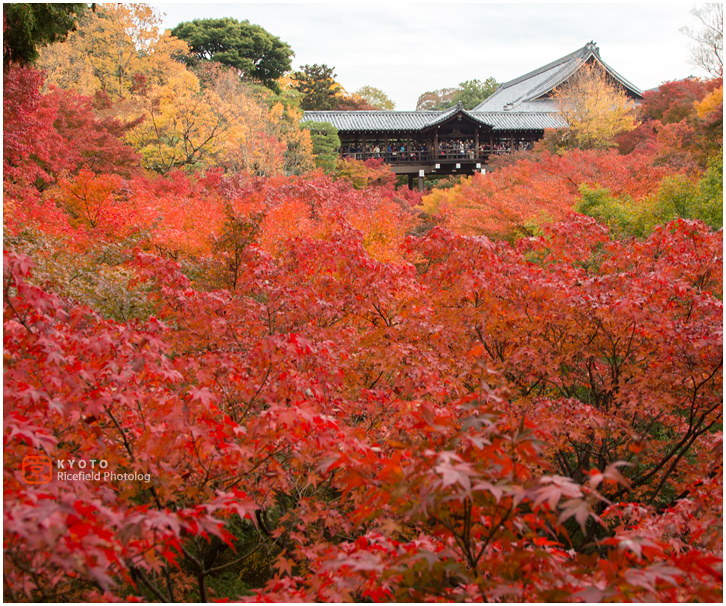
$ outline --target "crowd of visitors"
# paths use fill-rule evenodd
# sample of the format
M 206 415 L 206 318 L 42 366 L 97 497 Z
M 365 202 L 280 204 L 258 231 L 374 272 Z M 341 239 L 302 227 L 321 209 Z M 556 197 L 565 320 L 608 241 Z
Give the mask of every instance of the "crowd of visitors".
M 532 142 L 523 140 L 514 141 L 512 146 L 512 140 L 502 140 L 492 144 L 488 141 L 483 143 L 477 148 L 473 139 L 448 139 L 439 141 L 438 155 L 433 146 L 422 142 L 398 141 L 381 142 L 346 144 L 343 148 L 343 157 L 358 159 L 382 158 L 387 162 L 407 162 L 441 160 L 472 159 L 482 159 L 491 154 L 503 154 L 532 149 Z

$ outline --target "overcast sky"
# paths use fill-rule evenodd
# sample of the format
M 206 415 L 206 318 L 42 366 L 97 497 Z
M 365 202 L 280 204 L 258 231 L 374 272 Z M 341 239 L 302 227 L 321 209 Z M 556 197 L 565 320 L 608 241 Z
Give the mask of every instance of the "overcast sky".
M 689 61 L 689 39 L 678 31 L 680 27 L 697 24 L 688 11 L 695 5 L 684 3 L 571 3 L 407 2 L 400 0 L 361 3 L 340 0 L 334 3 L 286 2 L 246 3 L 152 2 L 165 15 L 164 27 L 171 28 L 183 21 L 206 18 L 232 17 L 259 25 L 289 44 L 295 53 L 293 69 L 305 64 L 322 63 L 335 68 L 337 79 L 350 93 L 366 84 L 380 88 L 395 102 L 397 110 L 414 110 L 419 95 L 426 91 L 455 86 L 462 81 L 492 76 L 500 82 L 507 81 L 579 49 L 592 39 L 598 44 L 602 59 L 627 79 L 643 90 L 692 75 L 703 76 Z

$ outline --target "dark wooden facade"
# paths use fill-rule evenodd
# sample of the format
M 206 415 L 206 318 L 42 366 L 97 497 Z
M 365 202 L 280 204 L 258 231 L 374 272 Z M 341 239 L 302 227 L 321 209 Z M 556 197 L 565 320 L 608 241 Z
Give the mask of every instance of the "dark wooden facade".
M 543 136 L 543 130 L 495 131 L 491 126 L 472 119 L 463 112 L 458 112 L 442 123 L 417 131 L 383 131 L 367 130 L 338 132 L 341 142 L 340 153 L 341 157 L 361 160 L 380 159 L 390 165 L 396 174 L 409 176 L 409 185 L 413 186 L 415 177 L 432 174 L 446 175 L 457 174 L 469 174 L 486 170 L 486 166 L 492 156 L 530 149 Z

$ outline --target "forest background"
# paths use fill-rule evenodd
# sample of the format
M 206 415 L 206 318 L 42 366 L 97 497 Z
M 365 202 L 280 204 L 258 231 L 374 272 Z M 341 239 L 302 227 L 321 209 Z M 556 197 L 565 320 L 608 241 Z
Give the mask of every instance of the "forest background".
M 706 5 L 692 34 L 713 77 L 665 83 L 633 108 L 595 69 L 555 93 L 571 128 L 547 133 L 534 150 L 501 156 L 489 174 L 432 182 L 423 194 L 399 187 L 385 164 L 337 159 L 335 130 L 301 125 L 302 109 L 384 107 L 386 94 L 372 88 L 347 94 L 326 64 L 291 70 L 292 48 L 261 28 L 233 20 L 160 32 L 158 16 L 146 5 L 4 4 L 3 91 L 4 291 L 4 593 L 11 601 L 421 601 L 717 601 L 722 599 L 722 12 Z M 102 464 L 106 470 L 133 480 L 103 481 L 83 472 L 68 481 L 60 472 Z M 494 80 L 462 82 L 460 94 L 492 94 Z M 30 464 L 51 461 L 51 475 L 41 482 Z

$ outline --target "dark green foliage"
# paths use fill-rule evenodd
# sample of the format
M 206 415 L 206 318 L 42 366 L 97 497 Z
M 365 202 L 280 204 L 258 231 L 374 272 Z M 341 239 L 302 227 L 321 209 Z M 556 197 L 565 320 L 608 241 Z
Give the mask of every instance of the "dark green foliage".
M 75 29 L 78 18 L 89 6 L 83 3 L 9 3 L 3 5 L 3 51 L 4 69 L 12 62 L 25 65 L 34 62 L 38 56 L 38 47 L 54 42 L 63 40 L 69 32 Z
M 335 169 L 336 161 L 340 144 L 340 140 L 338 136 L 338 129 L 329 123 L 308 121 L 301 123 L 301 127 L 309 130 L 313 144 L 313 153 L 315 154 L 316 165 L 322 168 L 328 173 Z
M 483 82 L 477 79 L 466 81 L 460 83 L 460 89 L 455 95 L 453 101 L 457 103 L 461 102 L 464 108 L 468 110 L 472 109 L 494 93 L 500 84 L 492 77 L 489 77 Z
M 181 23 L 172 30 L 173 35 L 188 42 L 194 61 L 216 61 L 224 65 L 228 65 L 241 71 L 246 75 L 257 80 L 279 93 L 275 80 L 291 68 L 291 58 L 295 55 L 290 46 L 258 25 L 250 24 L 247 20 L 240 22 L 233 18 L 203 19 Z
M 302 65 L 301 71 L 295 72 L 293 76 L 297 82 L 296 89 L 302 94 L 301 109 L 308 111 L 323 111 L 336 109 L 337 103 L 336 93 L 338 86 L 335 80 L 334 69 L 324 64 L 315 64 L 311 65 Z
M 477 79 L 461 82 L 458 88 L 449 101 L 443 101 L 430 108 L 432 110 L 442 110 L 457 105 L 460 101 L 464 109 L 471 110 L 494 93 L 500 84 L 492 77 L 489 77 L 483 82 Z

